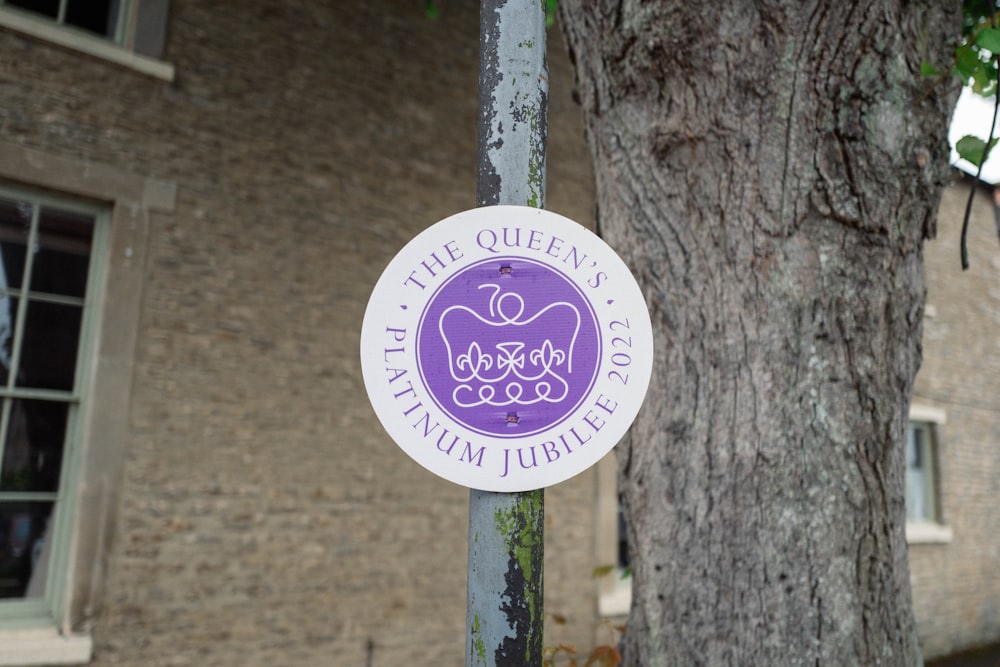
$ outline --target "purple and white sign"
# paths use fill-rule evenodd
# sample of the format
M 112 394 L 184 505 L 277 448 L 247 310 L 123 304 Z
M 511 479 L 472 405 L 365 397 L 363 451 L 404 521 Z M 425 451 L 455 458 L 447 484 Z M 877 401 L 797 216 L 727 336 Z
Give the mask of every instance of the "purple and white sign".
M 649 381 L 652 359 L 652 334 L 645 302 L 628 268 L 604 242 L 577 223 L 547 211 L 526 207 L 498 206 L 471 210 L 449 217 L 419 234 L 392 260 L 371 294 L 362 329 L 361 358 L 366 389 L 380 421 L 399 446 L 425 468 L 457 484 L 489 491 L 518 491 L 545 487 L 567 479 L 596 463 L 624 435 L 641 405 Z
M 600 332 L 596 316 L 580 289 L 560 271 L 542 263 L 514 255 L 483 260 L 456 273 L 432 296 L 418 324 L 416 344 L 421 381 L 435 403 L 456 422 L 481 435 L 515 438 L 542 432 L 560 423 L 578 406 L 593 386 L 600 360 Z

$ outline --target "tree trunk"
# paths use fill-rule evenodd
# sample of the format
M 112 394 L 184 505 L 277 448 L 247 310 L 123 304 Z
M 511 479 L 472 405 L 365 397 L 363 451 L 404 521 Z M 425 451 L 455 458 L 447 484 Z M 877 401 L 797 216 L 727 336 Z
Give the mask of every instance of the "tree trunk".
M 632 607 L 624 640 L 626 666 L 920 665 L 911 604 L 905 538 L 903 439 L 913 380 L 919 364 L 923 302 L 922 243 L 930 237 L 947 167 L 946 128 L 956 90 L 919 77 L 920 62 L 948 63 L 948 45 L 960 32 L 960 2 L 855 0 L 706 3 L 624 0 L 560 0 L 561 22 L 569 44 L 597 178 L 600 231 L 633 268 L 647 296 L 656 336 L 655 372 L 645 407 L 619 454 L 619 481 L 628 520 L 634 579 Z

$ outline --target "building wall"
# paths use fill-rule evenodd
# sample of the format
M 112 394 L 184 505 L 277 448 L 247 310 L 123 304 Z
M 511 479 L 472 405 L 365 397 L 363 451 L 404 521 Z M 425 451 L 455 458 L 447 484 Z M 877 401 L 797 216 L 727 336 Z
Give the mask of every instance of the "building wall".
M 961 223 L 969 191 L 968 179 L 959 181 L 945 191 L 938 218 L 937 238 L 926 245 L 927 306 L 924 320 L 923 363 L 917 379 L 913 402 L 945 411 L 946 422 L 937 426 L 939 475 L 938 487 L 942 524 L 951 531 L 951 541 L 910 544 L 911 577 L 918 627 L 925 658 L 932 658 L 1000 641 L 1000 513 L 996 510 L 1000 490 L 1000 276 L 1000 265 L 991 188 L 979 188 L 969 230 L 970 269 L 961 270 L 959 248 Z
M 120 497 L 102 591 L 88 614 L 95 640 L 95 665 L 461 665 L 465 646 L 465 589 L 468 492 L 423 471 L 388 440 L 367 404 L 358 362 L 360 324 L 371 288 L 391 256 L 414 235 L 441 217 L 474 206 L 479 14 L 474 3 L 442 3 L 438 19 L 425 18 L 423 2 L 357 3 L 174 0 L 171 4 L 165 58 L 177 73 L 171 83 L 0 29 L 0 141 L 85 164 L 109 165 L 177 186 L 174 216 L 153 222 L 149 235 Z M 547 491 L 546 610 L 569 616 L 570 625 L 553 628 L 553 641 L 590 642 L 594 620 L 592 473 Z M 589 225 L 593 217 L 592 179 L 577 108 L 571 100 L 572 77 L 557 30 L 552 33 L 548 208 Z

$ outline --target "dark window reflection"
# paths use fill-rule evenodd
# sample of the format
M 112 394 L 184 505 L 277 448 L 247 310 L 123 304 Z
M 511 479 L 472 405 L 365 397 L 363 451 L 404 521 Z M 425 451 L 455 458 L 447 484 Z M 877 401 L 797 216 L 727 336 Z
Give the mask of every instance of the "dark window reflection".
M 618 546 L 617 565 L 622 568 L 626 568 L 630 566 L 630 557 L 627 539 L 627 524 L 623 510 L 619 507 L 618 516 Z
M 82 316 L 82 305 L 86 290 L 94 228 L 94 216 L 45 207 L 38 212 L 31 258 L 26 257 L 34 209 L 30 204 L 0 198 L 0 384 L 8 387 L 10 375 L 14 373 L 16 386 L 73 391 Z M 29 298 L 24 326 L 20 342 L 14 340 L 18 313 L 18 296 L 26 293 Z M 47 302 L 52 297 L 71 300 L 69 304 Z M 14 355 L 14 345 L 20 346 L 20 355 Z
M 23 387 L 72 391 L 74 384 L 75 372 L 82 315 L 82 307 L 33 301 L 28 304 L 20 359 L 16 381 L 17 385 Z
M 114 37 L 114 33 L 120 4 L 119 0 L 65 0 L 65 9 L 61 23 L 86 30 L 105 37 Z M 53 19 L 59 19 L 60 0 L 6 0 L 6 4 L 31 11 Z
M 50 502 L 12 502 L 0 504 L 0 599 L 7 598 L 41 597 L 45 590 L 49 557 L 50 525 L 54 503 Z
M 86 289 L 93 225 L 93 217 L 54 210 L 43 207 L 39 221 L 38 242 L 34 253 L 30 291 L 78 297 L 83 297 Z
M 117 2 L 109 0 L 68 0 L 65 18 L 65 23 L 79 27 L 104 36 L 113 37 L 115 24 Z
M 13 297 L 0 295 L 0 387 L 8 386 L 10 371 L 13 361 L 13 354 L 14 332 L 16 325 L 19 299 Z
M 4 266 L 0 276 L 0 290 L 10 289 L 19 289 L 22 285 L 26 256 L 27 245 L 30 229 L 32 213 L 32 207 L 22 202 L 16 202 L 0 199 L 0 260 Z
M 69 404 L 59 402 L 36 400 L 19 400 L 11 401 L 7 432 L 4 442 L 2 465 L 0 469 L 0 492 L 56 492 L 58 488 L 65 440 Z
M 36 12 L 52 18 L 58 17 L 59 0 L 7 0 L 7 4 Z

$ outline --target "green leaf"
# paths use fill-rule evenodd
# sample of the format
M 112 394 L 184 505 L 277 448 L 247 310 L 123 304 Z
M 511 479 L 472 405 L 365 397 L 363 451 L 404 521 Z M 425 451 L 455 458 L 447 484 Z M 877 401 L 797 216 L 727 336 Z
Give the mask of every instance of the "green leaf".
M 933 65 L 927 61 L 923 61 L 920 65 L 920 72 L 922 76 L 930 77 L 931 76 L 938 76 L 943 73 Z
M 955 147 L 956 151 L 960 157 L 966 160 L 977 167 L 983 162 L 988 155 L 990 150 L 996 145 L 998 139 L 993 139 L 987 148 L 986 142 L 979 138 L 972 135 L 967 135 L 959 139 Z
M 968 83 L 974 76 L 978 72 L 982 70 L 984 64 L 978 54 L 978 49 L 970 48 L 962 49 L 957 58 L 955 64 L 955 71 L 964 83 Z
M 985 67 L 976 70 L 972 77 L 972 87 L 974 92 L 982 96 L 987 96 L 991 94 L 995 81 L 990 75 Z
M 976 44 L 982 48 L 986 49 L 993 53 L 1000 53 L 1000 29 L 990 28 L 984 28 L 976 38 Z

